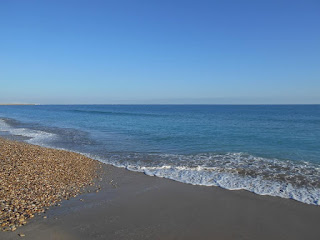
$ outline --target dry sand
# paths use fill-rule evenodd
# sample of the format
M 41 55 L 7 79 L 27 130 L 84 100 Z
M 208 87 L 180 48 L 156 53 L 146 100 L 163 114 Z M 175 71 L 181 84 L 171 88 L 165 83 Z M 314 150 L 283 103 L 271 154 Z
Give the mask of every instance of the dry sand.
M 244 191 L 230 191 L 215 187 L 194 186 L 155 177 L 150 177 L 140 173 L 131 172 L 108 165 L 103 165 L 102 174 L 102 190 L 98 193 L 86 193 L 62 202 L 60 206 L 51 207 L 46 213 L 47 218 L 38 215 L 26 225 L 21 227 L 16 232 L 0 232 L 0 239 L 19 239 L 18 233 L 24 234 L 24 239 L 220 239 L 313 239 L 318 240 L 320 235 L 320 207 L 309 205 L 286 199 L 257 195 Z

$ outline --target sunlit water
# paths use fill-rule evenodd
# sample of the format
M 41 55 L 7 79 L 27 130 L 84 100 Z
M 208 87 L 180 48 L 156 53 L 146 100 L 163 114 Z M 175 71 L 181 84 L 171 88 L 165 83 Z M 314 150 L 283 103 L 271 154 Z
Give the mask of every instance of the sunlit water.
M 241 106 L 219 105 L 88 105 L 40 106 L 0 106 L 0 135 L 15 136 L 21 140 L 40 145 L 66 149 L 82 153 L 101 161 L 132 170 L 143 172 L 149 175 L 168 178 L 178 181 L 197 185 L 218 186 L 228 189 L 243 189 L 264 195 L 270 195 L 294 199 L 305 203 L 320 205 L 320 105 L 285 105 Z

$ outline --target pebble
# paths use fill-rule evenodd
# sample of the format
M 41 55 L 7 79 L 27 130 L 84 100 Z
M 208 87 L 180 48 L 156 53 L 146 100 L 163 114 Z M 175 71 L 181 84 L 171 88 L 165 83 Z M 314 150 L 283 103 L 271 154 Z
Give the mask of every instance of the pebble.
M 79 195 L 83 188 L 90 185 L 94 185 L 93 180 L 98 178 L 97 171 L 101 165 L 98 161 L 91 159 L 79 154 L 61 150 L 51 149 L 20 142 L 17 142 L 0 138 L 0 180 L 1 184 L 0 191 L 0 229 L 4 231 L 15 231 L 18 226 L 25 225 L 28 219 L 32 218 L 37 214 L 41 214 L 51 206 L 57 205 L 60 206 L 60 200 L 67 199 Z

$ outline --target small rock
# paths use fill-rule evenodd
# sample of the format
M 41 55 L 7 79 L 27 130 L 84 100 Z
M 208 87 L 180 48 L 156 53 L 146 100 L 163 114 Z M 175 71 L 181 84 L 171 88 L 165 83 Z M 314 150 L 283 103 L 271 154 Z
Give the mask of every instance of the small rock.
M 7 226 L 2 229 L 3 231 L 7 231 L 11 230 L 9 226 Z

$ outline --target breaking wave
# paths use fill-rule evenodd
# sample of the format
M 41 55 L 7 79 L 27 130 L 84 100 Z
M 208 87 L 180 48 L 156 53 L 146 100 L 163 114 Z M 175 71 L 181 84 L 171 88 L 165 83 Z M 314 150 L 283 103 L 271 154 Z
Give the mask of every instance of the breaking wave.
M 246 190 L 261 195 L 268 195 L 297 200 L 298 201 L 309 204 L 320 205 L 320 166 L 307 162 L 295 162 L 287 160 L 271 159 L 253 156 L 249 154 L 241 153 L 228 153 L 224 154 L 212 153 L 207 153 L 192 155 L 160 154 L 148 154 L 134 153 L 125 155 L 121 154 L 113 154 L 104 159 L 96 156 L 90 156 L 96 158 L 106 163 L 119 167 L 123 167 L 132 171 L 142 172 L 150 176 L 166 178 L 189 184 L 208 186 L 217 186 L 231 190 Z
M 43 145 L 48 141 L 50 141 L 56 137 L 56 135 L 55 134 L 43 131 L 20 127 L 13 127 L 8 123 L 9 119 L 0 119 L 0 132 L 8 133 L 9 134 L 15 136 L 19 136 L 24 137 L 26 138 L 26 142 L 38 145 Z

